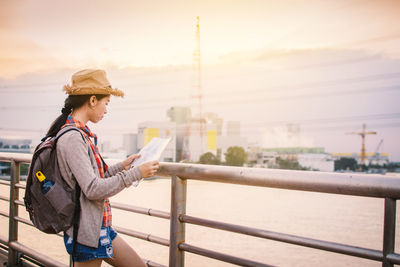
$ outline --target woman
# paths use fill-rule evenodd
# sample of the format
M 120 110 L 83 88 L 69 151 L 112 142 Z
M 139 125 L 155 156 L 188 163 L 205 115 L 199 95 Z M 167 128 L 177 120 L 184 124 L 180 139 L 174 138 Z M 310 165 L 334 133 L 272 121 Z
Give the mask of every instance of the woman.
M 103 260 L 114 266 L 146 266 L 137 254 L 111 227 L 112 223 L 111 206 L 108 198 L 128 187 L 135 181 L 153 176 L 159 167 L 159 163 L 154 161 L 130 168 L 133 161 L 140 156 L 132 155 L 118 164 L 108 167 L 104 162 L 97 148 L 97 138 L 86 125 L 89 121 L 93 123 L 99 122 L 107 112 L 107 107 L 111 95 L 123 97 L 124 93 L 118 89 L 112 88 L 103 70 L 84 70 L 73 74 L 72 79 L 72 85 L 64 85 L 64 91 L 69 95 L 66 99 L 62 113 L 53 123 L 48 132 L 49 136 L 55 136 L 62 127 L 76 126 L 80 131 L 69 131 L 59 138 L 57 145 L 57 152 L 59 167 L 62 175 L 66 182 L 73 188 L 77 182 L 81 189 L 80 203 L 81 209 L 76 248 L 73 259 L 76 266 L 100 266 Z M 68 253 L 72 254 L 74 241 L 73 236 L 73 226 L 64 233 L 64 242 Z

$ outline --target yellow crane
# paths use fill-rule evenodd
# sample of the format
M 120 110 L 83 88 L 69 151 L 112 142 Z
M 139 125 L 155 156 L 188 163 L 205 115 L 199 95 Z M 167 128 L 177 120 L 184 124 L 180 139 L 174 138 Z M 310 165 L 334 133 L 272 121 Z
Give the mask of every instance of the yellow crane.
M 365 164 L 366 154 L 365 143 L 365 139 L 366 135 L 371 134 L 371 135 L 374 134 L 374 135 L 378 133 L 374 131 L 366 131 L 366 126 L 365 122 L 362 126 L 362 131 L 360 132 L 351 132 L 346 134 L 355 134 L 360 135 L 362 139 L 361 154 L 360 159 L 361 157 L 361 164 Z

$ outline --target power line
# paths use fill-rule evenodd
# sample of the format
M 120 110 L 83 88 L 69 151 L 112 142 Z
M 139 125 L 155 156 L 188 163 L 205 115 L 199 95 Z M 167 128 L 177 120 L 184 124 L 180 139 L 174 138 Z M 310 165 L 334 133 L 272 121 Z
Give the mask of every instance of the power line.
M 400 72 L 393 73 L 388 73 L 355 77 L 324 81 L 310 82 L 294 84 L 278 85 L 273 85 L 268 88 L 246 90 L 245 94 L 254 93 L 266 93 L 266 89 L 270 92 L 271 91 L 278 91 L 282 92 L 283 89 L 289 90 L 289 88 L 292 93 L 295 90 L 300 90 L 306 88 L 316 88 L 320 86 L 329 86 L 341 84 L 349 84 L 361 82 L 383 80 L 396 78 L 400 78 Z M 187 97 L 165 97 L 163 98 L 155 98 L 135 99 L 139 102 L 152 101 L 152 103 L 157 102 L 173 101 L 182 100 L 187 100 Z M 219 98 L 223 95 L 226 100 L 226 93 L 229 93 L 228 97 L 233 96 L 238 93 L 239 94 L 243 94 L 243 92 L 233 91 L 227 91 L 213 90 L 213 92 L 205 94 L 205 97 L 215 96 Z
M 244 100 L 234 101 L 237 103 L 247 103 L 268 102 L 282 100 L 286 101 L 288 100 L 304 98 L 322 97 L 325 96 L 338 96 L 354 94 L 359 94 L 375 92 L 390 91 L 395 91 L 400 90 L 400 86 L 386 86 L 388 87 L 372 88 L 361 89 L 345 90 L 336 91 L 316 92 L 312 92 L 304 94 L 293 95 L 285 96 L 280 96 L 260 98 L 260 97 Z M 235 104 L 230 102 L 229 104 Z
M 395 119 L 400 118 L 400 113 L 382 113 L 378 114 L 362 115 L 357 116 L 335 117 L 322 118 L 318 118 L 302 120 L 288 120 L 282 121 L 260 122 L 250 122 L 247 124 L 264 126 L 271 125 L 279 125 L 292 123 L 293 124 L 325 124 L 342 122 L 357 121 L 367 121 L 374 120 L 391 119 Z
M 253 94 L 249 98 L 245 99 L 233 100 L 217 98 L 208 100 L 216 100 L 203 103 L 207 106 L 223 105 L 224 106 L 228 105 L 243 104 L 245 103 L 250 104 L 261 102 L 286 101 L 294 99 L 309 98 L 329 96 L 339 96 L 355 94 L 361 94 L 378 92 L 389 91 L 396 91 L 400 90 L 400 86 L 396 85 L 397 86 L 389 86 L 377 88 L 378 87 L 368 88 L 363 88 L 350 90 L 346 90 L 318 92 L 313 92 L 313 91 L 306 93 L 294 95 L 293 94 L 284 96 L 265 96 L 261 97 Z M 54 105 L 15 105 L 13 106 L 1 106 L 0 110 L 27 109 L 34 109 L 37 111 L 44 111 L 53 110 L 61 107 Z M 123 105 L 115 107 L 110 108 L 110 110 L 144 110 L 149 109 L 164 108 L 172 105 L 169 103 L 164 103 L 164 102 L 160 105 L 149 104 L 145 104 L 142 106 L 138 106 L 137 104 L 133 106 Z M 270 92 L 265 92 L 262 94 L 266 94 Z M 223 101 L 221 104 L 221 100 Z
M 319 118 L 310 119 L 304 120 L 289 120 L 281 121 L 259 122 L 248 122 L 241 125 L 241 129 L 251 130 L 256 129 L 261 129 L 267 127 L 281 126 L 285 126 L 285 128 L 287 124 L 300 124 L 302 130 L 314 130 L 351 129 L 355 129 L 359 127 L 359 124 L 344 125 L 332 126 L 322 126 L 326 124 L 349 122 L 359 121 L 368 122 L 368 126 L 371 128 L 386 127 L 386 128 L 397 127 L 400 125 L 400 122 L 386 122 L 382 124 L 377 123 L 373 124 L 370 123 L 371 121 L 396 119 L 400 118 L 400 113 L 380 113 L 378 114 L 374 114 L 354 116 L 337 117 Z M 0 130 L 17 131 L 34 131 L 41 132 L 46 130 L 41 129 L 15 128 L 0 127 Z M 303 127 L 304 124 L 313 125 L 320 125 L 320 127 Z M 127 128 L 114 128 L 114 130 L 130 130 Z
M 356 59 L 337 60 L 319 63 L 301 65 L 299 66 L 295 66 L 283 69 L 275 70 L 268 69 L 266 70 L 260 70 L 248 72 L 246 74 L 255 74 L 269 72 L 280 72 L 284 71 L 308 69 L 326 67 L 340 65 L 344 65 L 357 63 L 369 61 L 373 61 L 381 59 L 381 57 L 377 55 L 365 57 L 354 58 Z M 14 84 L 8 85 L 6 84 L 0 85 L 0 89 L 19 88 L 33 87 L 46 86 L 56 85 L 61 87 L 65 83 L 53 82 L 49 82 L 47 83 L 43 83 L 21 84 Z M 55 89 L 43 89 L 41 90 L 0 90 L 0 93 L 13 93 L 17 92 L 22 93 L 51 92 Z M 145 84 L 134 84 L 128 83 L 124 86 L 150 86 L 156 84 L 164 84 L 168 83 L 173 84 L 178 80 L 174 81 L 170 81 L 166 82 L 164 81 L 153 82 Z M 213 78 L 219 78 L 234 75 L 221 75 Z M 241 76 L 245 75 L 246 73 L 241 73 Z

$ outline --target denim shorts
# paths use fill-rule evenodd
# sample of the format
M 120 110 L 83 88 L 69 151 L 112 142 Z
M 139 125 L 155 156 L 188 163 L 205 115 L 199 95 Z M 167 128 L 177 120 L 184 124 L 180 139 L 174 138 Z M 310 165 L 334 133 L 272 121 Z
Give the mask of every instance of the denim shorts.
M 113 257 L 113 250 L 112 241 L 117 237 L 117 232 L 111 227 L 105 228 L 103 225 L 100 231 L 100 236 L 97 248 L 90 247 L 77 243 L 76 247 L 76 251 L 74 257 L 73 256 L 75 262 L 80 262 L 87 261 L 98 258 L 109 258 Z M 71 256 L 73 249 L 73 245 L 74 243 L 72 237 L 69 237 L 65 232 L 64 237 L 64 243 L 67 251 Z

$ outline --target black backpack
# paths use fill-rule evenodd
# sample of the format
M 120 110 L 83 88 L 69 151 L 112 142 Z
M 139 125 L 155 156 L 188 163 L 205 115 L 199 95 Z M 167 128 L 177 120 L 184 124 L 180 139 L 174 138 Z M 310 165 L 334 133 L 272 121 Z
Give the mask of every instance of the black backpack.
M 80 211 L 80 188 L 77 182 L 75 188 L 71 188 L 63 179 L 60 172 L 57 159 L 56 145 L 59 138 L 68 131 L 75 130 L 80 132 L 84 141 L 86 142 L 82 134 L 78 128 L 72 126 L 66 127 L 60 130 L 55 137 L 44 137 L 36 148 L 33 155 L 27 178 L 25 194 L 24 200 L 26 209 L 34 226 L 45 233 L 54 234 L 65 231 L 74 225 L 74 240 L 76 240 Z

